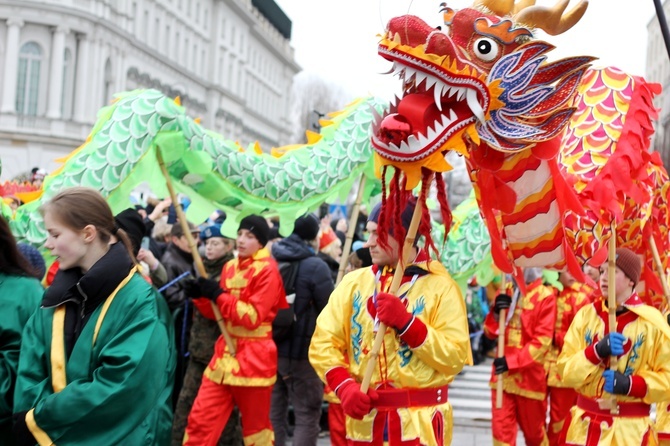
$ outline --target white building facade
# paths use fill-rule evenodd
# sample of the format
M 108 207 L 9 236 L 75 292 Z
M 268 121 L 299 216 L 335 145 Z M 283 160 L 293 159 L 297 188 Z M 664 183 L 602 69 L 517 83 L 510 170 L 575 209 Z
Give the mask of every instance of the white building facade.
M 2 181 L 38 166 L 50 171 L 58 166 L 56 159 L 64 157 L 83 142 L 94 124 L 98 110 L 110 102 L 114 93 L 139 88 L 155 88 L 172 97 L 179 96 L 189 115 L 201 118 L 203 126 L 243 144 L 257 141 L 265 148 L 287 144 L 290 136 L 290 93 L 293 76 L 299 71 L 290 42 L 291 22 L 273 0 L 0 0 L 0 61 L 4 61 L 4 70 L 0 70 L 0 158 L 2 162 Z
M 652 82 L 660 83 L 663 88 L 663 93 L 656 99 L 655 104 L 660 110 L 659 119 L 655 126 L 656 131 L 654 136 L 653 145 L 654 150 L 660 152 L 662 158 L 666 168 L 670 167 L 670 61 L 664 40 L 661 31 L 658 19 L 655 14 L 647 25 L 648 37 L 645 80 Z M 666 21 L 670 16 L 670 0 L 663 1 L 663 9 L 666 16 Z

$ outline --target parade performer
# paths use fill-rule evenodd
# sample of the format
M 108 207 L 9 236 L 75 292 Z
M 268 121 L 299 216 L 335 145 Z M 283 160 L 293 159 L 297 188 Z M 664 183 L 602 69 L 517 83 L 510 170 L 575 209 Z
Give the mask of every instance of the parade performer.
M 172 428 L 171 446 L 178 446 L 182 444 L 188 416 L 199 389 L 202 380 L 202 376 L 214 352 L 214 346 L 221 332 L 216 322 L 204 316 L 199 310 L 194 310 L 188 346 L 189 359 L 182 385 L 176 405 Z M 205 257 L 203 261 L 209 278 L 216 280 L 220 279 L 224 265 L 229 261 L 234 259 L 235 240 L 222 236 L 219 225 L 215 224 L 204 228 L 200 234 L 200 239 L 205 243 Z M 233 410 L 230 418 L 217 444 L 219 446 L 239 446 L 242 442 L 242 436 L 239 424 L 239 414 L 238 410 Z
M 214 318 L 210 300 L 217 304 L 226 323 L 226 327 L 236 346 L 236 355 L 232 357 L 222 335 L 218 338 L 213 355 L 204 373 L 201 385 L 189 416 L 183 444 L 201 446 L 216 445 L 234 406 L 238 407 L 242 420 L 243 443 L 248 446 L 263 446 L 274 444 L 274 436 L 270 419 L 270 407 L 272 387 L 276 380 L 277 368 L 277 348 L 272 339 L 272 321 L 279 309 L 288 307 L 279 272 L 276 264 L 265 247 L 269 234 L 269 228 L 265 219 L 257 215 L 249 215 L 240 221 L 237 239 L 238 258 L 225 264 L 219 281 L 201 278 L 186 285 L 187 295 L 197 298 L 193 302 L 206 317 Z
M 165 301 L 138 272 L 125 231 L 116 227 L 110 207 L 98 192 L 84 187 L 63 190 L 42 207 L 48 237 L 45 246 L 60 261 L 60 268 L 43 298 L 41 307 L 28 322 L 23 333 L 15 395 L 14 430 L 19 445 L 47 445 L 58 444 L 79 445 L 168 443 L 172 418 L 171 397 L 175 366 L 175 351 L 171 318 Z
M 548 389 L 550 421 L 547 430 L 550 446 L 558 446 L 559 435 L 563 427 L 564 421 L 569 414 L 570 409 L 576 404 L 577 394 L 574 389 L 565 386 L 561 381 L 556 368 L 556 361 L 561 351 L 567 331 L 578 310 L 590 303 L 589 297 L 593 290 L 584 284 L 577 282 L 568 271 L 559 272 L 558 279 L 563 288 L 557 295 L 556 302 L 556 319 L 553 340 L 547 356 L 546 362 L 548 366 Z
M 306 446 L 315 445 L 319 436 L 322 400 L 324 386 L 308 361 L 308 350 L 318 315 L 326 305 L 333 288 L 330 271 L 327 264 L 317 257 L 315 250 L 319 244 L 320 220 L 311 212 L 296 219 L 293 232 L 290 236 L 273 244 L 271 251 L 274 259 L 290 271 L 282 276 L 286 279 L 290 274 L 291 269 L 295 268 L 293 285 L 288 279 L 284 284 L 285 291 L 294 294 L 291 301 L 293 308 L 284 313 L 284 320 L 288 317 L 290 322 L 280 323 L 282 319 L 278 318 L 274 325 L 273 338 L 277 346 L 278 356 L 278 376 L 272 392 L 271 417 L 277 446 L 285 446 L 288 435 L 288 421 L 289 403 L 293 408 L 295 423 L 292 444 L 296 446 Z
M 16 379 L 23 328 L 30 317 L 39 306 L 44 290 L 36 278 L 30 265 L 26 259 L 22 257 L 15 240 L 5 219 L 0 216 L 0 309 L 0 373 L 0 444 L 10 446 L 15 444 L 12 432 L 12 412 L 14 399 L 13 394 Z
M 487 337 L 494 339 L 499 336 L 500 324 L 504 326 L 505 344 L 504 356 L 495 359 L 490 384 L 492 388 L 492 430 L 493 440 L 496 445 L 516 445 L 518 426 L 522 430 L 527 445 L 532 446 L 546 445 L 548 441 L 545 426 L 547 403 L 547 378 L 544 359 L 551 346 L 556 316 L 556 302 L 554 289 L 543 284 L 541 269 L 536 268 L 528 268 L 523 271 L 526 284 L 526 296 L 518 291 L 514 293 L 515 299 L 506 294 L 501 294 L 496 297 L 492 310 L 487 316 L 484 323 L 484 332 Z M 498 379 L 503 379 L 503 398 L 501 409 L 496 408 L 496 384 Z M 502 309 L 511 308 L 514 303 L 507 321 L 498 321 L 498 315 Z
M 411 199 L 405 208 L 388 214 L 397 216 L 402 225 L 390 223 L 386 246 L 380 244 L 380 220 L 381 206 L 377 205 L 370 214 L 367 225 L 370 236 L 365 246 L 369 246 L 373 266 L 348 273 L 332 294 L 326 307 L 319 316 L 309 351 L 310 361 L 319 375 L 339 397 L 346 417 L 346 432 L 349 445 L 417 445 L 421 444 L 442 445 L 450 444 L 452 433 L 452 409 L 447 397 L 449 384 L 470 358 L 470 350 L 465 305 L 458 287 L 441 264 L 430 260 L 425 250 L 413 246 L 397 297 L 387 293 L 400 254 L 399 250 L 405 236 L 397 240 L 394 235 L 408 229 L 415 204 Z M 368 363 L 378 321 L 388 326 L 381 353 L 373 373 L 370 392 L 362 393 L 360 384 Z M 390 199 L 386 205 L 393 207 Z
M 601 445 L 624 446 L 656 444 L 656 434 L 649 415 L 651 403 L 670 400 L 670 330 L 665 319 L 658 310 L 643 303 L 635 291 L 641 272 L 641 261 L 635 253 L 625 248 L 618 248 L 616 252 L 616 268 L 615 283 L 608 283 L 608 274 L 601 274 L 600 284 L 603 295 L 607 295 L 609 285 L 615 287 L 617 307 L 617 328 L 610 330 L 606 300 L 602 299 L 584 307 L 577 314 L 566 335 L 562 352 L 558 359 L 558 370 L 564 384 L 575 388 L 578 393 L 577 405 L 571 409 L 571 416 L 564 429 L 565 444 L 589 446 Z M 613 414 L 604 402 L 609 402 L 610 393 L 616 397 L 617 413 Z M 609 370 L 608 364 L 610 355 L 618 355 L 617 370 Z

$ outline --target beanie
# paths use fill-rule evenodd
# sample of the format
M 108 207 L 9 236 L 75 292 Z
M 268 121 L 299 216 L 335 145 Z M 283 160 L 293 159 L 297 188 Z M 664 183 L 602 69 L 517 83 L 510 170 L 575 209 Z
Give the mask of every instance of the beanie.
M 121 212 L 115 216 L 115 222 L 118 228 L 122 229 L 128 236 L 132 245 L 134 254 L 137 255 L 140 248 L 142 239 L 146 234 L 146 227 L 140 214 L 135 209 L 128 208 Z
M 239 226 L 238 231 L 243 229 L 247 230 L 253 234 L 257 239 L 262 246 L 265 246 L 267 244 L 269 237 L 269 227 L 267 221 L 261 216 L 252 214 L 242 219 Z
M 335 233 L 332 229 L 328 229 L 327 231 L 322 232 L 319 242 L 319 250 L 321 251 L 334 242 L 338 239 Z
M 407 231 L 409 229 L 416 204 L 416 197 L 412 196 L 408 201 L 404 209 L 401 214 L 401 220 L 403 228 Z M 378 223 L 379 218 L 381 211 L 382 204 L 380 201 L 373 209 L 370 213 L 367 221 L 370 222 Z M 390 233 L 393 234 L 392 227 Z
M 204 241 L 208 240 L 210 238 L 216 237 L 223 238 L 223 237 L 220 231 L 221 227 L 221 226 L 217 224 L 213 224 L 204 228 L 201 232 L 200 235 L 201 240 Z
M 641 265 L 640 258 L 632 250 L 625 248 L 618 248 L 616 251 L 616 266 L 624 272 L 627 277 L 637 285 L 641 271 Z
M 314 214 L 309 213 L 302 216 L 295 220 L 293 233 L 299 236 L 302 240 L 307 241 L 313 240 L 317 238 L 320 227 L 320 222 Z
M 21 254 L 28 262 L 33 269 L 35 273 L 35 277 L 40 280 L 42 280 L 46 272 L 46 265 L 44 260 L 42 256 L 38 250 L 31 245 L 24 243 L 17 243 L 18 250 Z

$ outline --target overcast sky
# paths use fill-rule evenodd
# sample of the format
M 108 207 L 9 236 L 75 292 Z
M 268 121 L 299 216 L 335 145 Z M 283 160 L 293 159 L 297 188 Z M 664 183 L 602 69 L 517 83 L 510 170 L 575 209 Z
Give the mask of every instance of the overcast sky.
M 339 85 L 354 97 L 370 94 L 386 98 L 398 90 L 400 84 L 389 75 L 379 75 L 390 67 L 376 52 L 378 37 L 390 18 L 408 13 L 419 16 L 429 24 L 437 26 L 443 23 L 439 11 L 441 0 L 335 0 L 327 2 L 320 0 L 275 0 L 293 22 L 291 45 L 295 48 L 297 61 L 306 73 L 314 73 L 328 81 Z M 543 35 L 542 38 L 558 47 L 549 54 L 550 60 L 573 55 L 591 55 L 599 58 L 595 65 L 614 65 L 634 75 L 645 75 L 647 37 L 647 25 L 652 19 L 656 20 L 653 0 L 591 0 L 585 15 L 577 25 L 563 35 L 555 37 Z M 458 9 L 471 5 L 472 1 L 447 1 L 449 6 Z M 552 5 L 554 0 L 537 0 L 538 5 Z M 577 1 L 572 0 L 570 7 Z

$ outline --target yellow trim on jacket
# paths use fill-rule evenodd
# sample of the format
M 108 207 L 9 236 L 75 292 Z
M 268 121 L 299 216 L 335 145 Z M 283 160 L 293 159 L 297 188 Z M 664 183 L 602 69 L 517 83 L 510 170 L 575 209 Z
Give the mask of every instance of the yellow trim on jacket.
M 46 432 L 41 429 L 37 424 L 34 417 L 34 408 L 27 412 L 25 418 L 26 424 L 28 428 L 40 446 L 51 446 L 55 444 L 51 439 Z

